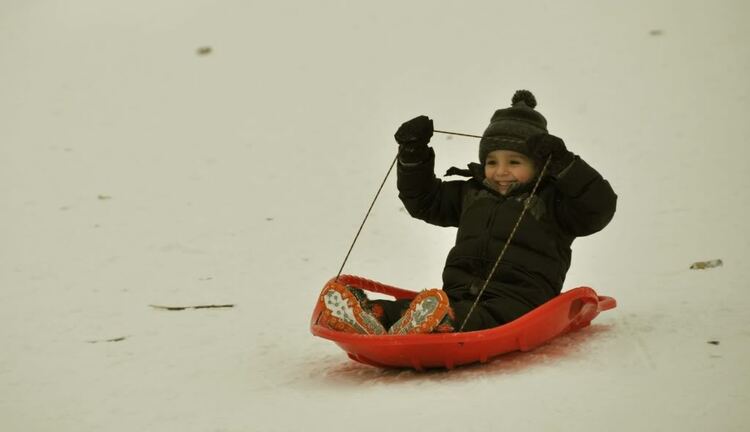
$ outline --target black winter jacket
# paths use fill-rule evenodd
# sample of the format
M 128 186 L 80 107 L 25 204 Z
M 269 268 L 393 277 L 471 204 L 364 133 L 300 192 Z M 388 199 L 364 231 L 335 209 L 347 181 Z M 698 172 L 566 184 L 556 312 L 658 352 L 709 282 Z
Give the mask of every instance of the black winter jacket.
M 574 162 L 558 179 L 546 178 L 541 181 L 537 192 L 482 299 L 506 299 L 523 310 L 509 315 L 517 316 L 540 305 L 559 294 L 571 262 L 571 244 L 576 237 L 589 235 L 603 229 L 614 216 L 617 197 L 607 181 L 594 169 L 577 156 Z M 484 184 L 484 168 L 477 164 L 470 164 L 472 176 L 470 180 L 442 181 L 434 175 L 434 152 L 430 151 L 429 159 L 417 165 L 406 165 L 399 163 L 397 184 L 400 197 L 410 215 L 434 225 L 458 227 L 455 245 L 448 254 L 443 273 L 443 287 L 452 302 L 475 299 L 511 232 L 523 208 L 523 204 L 533 185 L 528 185 L 508 196 L 503 196 Z

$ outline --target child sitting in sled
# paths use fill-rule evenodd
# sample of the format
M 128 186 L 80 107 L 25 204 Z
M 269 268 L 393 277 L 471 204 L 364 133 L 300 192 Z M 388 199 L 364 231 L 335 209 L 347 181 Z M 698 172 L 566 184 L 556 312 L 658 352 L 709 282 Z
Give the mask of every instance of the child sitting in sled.
M 479 145 L 479 163 L 470 163 L 467 169 L 451 168 L 446 175 L 461 175 L 469 178 L 465 180 L 443 181 L 434 175 L 435 152 L 428 144 L 434 132 L 432 120 L 423 115 L 403 123 L 394 136 L 399 146 L 397 176 L 398 195 L 411 216 L 434 225 L 458 227 L 455 245 L 448 254 L 442 276 L 443 288 L 424 290 L 412 300 L 370 300 L 361 289 L 333 281 L 324 288 L 319 300 L 325 305 L 320 323 L 336 330 L 366 334 L 404 334 L 482 330 L 508 323 L 546 302 L 559 294 L 571 262 L 571 244 L 576 237 L 586 236 L 602 230 L 614 216 L 617 197 L 607 180 L 581 158 L 569 151 L 561 139 L 548 133 L 546 120 L 536 109 L 536 99 L 530 91 L 520 90 L 513 95 L 511 107 L 495 111 Z M 525 205 L 529 206 L 491 279 L 486 282 Z M 541 178 L 543 166 L 550 160 Z

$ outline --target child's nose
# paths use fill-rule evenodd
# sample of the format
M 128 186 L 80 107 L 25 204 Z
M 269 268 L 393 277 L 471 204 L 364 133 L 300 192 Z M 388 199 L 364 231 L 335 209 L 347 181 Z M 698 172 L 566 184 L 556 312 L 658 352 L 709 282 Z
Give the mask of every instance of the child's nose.
M 508 165 L 506 164 L 499 164 L 497 170 L 496 169 L 496 174 L 501 176 L 507 174 L 508 170 Z

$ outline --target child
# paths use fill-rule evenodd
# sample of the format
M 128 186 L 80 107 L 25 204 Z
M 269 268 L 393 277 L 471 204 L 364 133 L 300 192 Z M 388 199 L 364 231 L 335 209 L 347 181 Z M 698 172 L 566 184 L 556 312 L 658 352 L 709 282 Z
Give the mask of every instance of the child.
M 571 262 L 571 244 L 575 238 L 592 234 L 604 228 L 614 216 L 617 197 L 607 181 L 593 168 L 568 150 L 562 140 L 548 133 L 546 120 L 536 109 L 536 100 L 530 91 L 520 90 L 513 95 L 511 107 L 495 111 L 479 145 L 479 164 L 471 163 L 466 171 L 451 167 L 447 175 L 460 174 L 471 178 L 460 181 L 442 181 L 434 175 L 434 151 L 428 144 L 434 131 L 432 121 L 425 116 L 419 116 L 403 124 L 394 135 L 399 147 L 397 184 L 400 198 L 411 216 L 435 225 L 458 227 L 455 245 L 448 254 L 443 273 L 443 288 L 421 292 L 413 301 L 368 300 L 361 290 L 332 282 L 320 296 L 326 307 L 323 322 L 338 330 L 371 334 L 401 334 L 458 331 L 466 319 L 463 331 L 488 329 L 510 322 L 558 295 Z M 505 253 L 473 312 L 469 312 L 517 221 L 548 157 L 550 161 L 527 211 Z

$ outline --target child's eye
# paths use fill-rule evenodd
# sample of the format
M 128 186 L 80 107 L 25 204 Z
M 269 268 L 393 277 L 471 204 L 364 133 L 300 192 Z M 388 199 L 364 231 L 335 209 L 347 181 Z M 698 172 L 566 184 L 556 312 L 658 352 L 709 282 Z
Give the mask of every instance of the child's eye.
M 517 160 L 511 160 L 510 163 L 512 165 L 517 165 L 521 164 L 521 161 Z
M 495 165 L 496 163 L 496 161 L 492 160 L 487 160 L 486 163 L 486 165 Z

